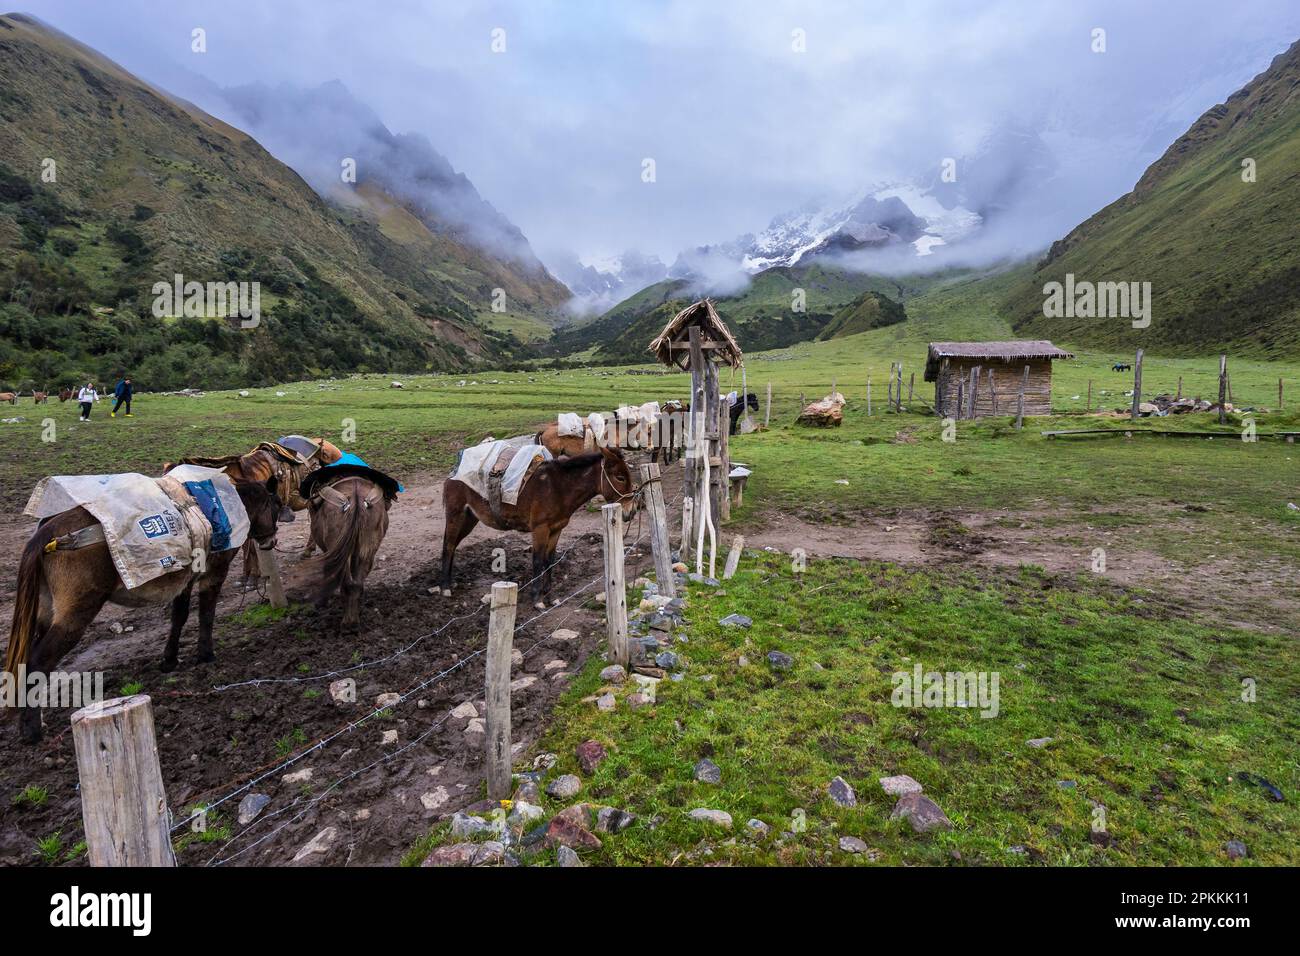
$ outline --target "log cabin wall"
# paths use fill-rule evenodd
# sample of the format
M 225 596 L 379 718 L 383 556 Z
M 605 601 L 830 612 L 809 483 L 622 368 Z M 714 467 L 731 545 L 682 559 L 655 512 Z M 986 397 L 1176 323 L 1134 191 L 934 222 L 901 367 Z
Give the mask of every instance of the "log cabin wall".
M 1029 366 L 1030 376 L 1025 389 L 1024 415 L 1029 416 L 1049 415 L 1051 411 L 1051 391 L 1052 361 L 1048 359 L 1017 359 L 1007 362 L 999 358 L 951 357 L 947 359 L 947 370 L 941 373 L 935 387 L 935 406 L 945 417 L 962 418 L 966 410 L 958 411 L 956 406 L 959 377 L 965 384 L 962 391 L 968 409 L 971 370 L 978 366 L 980 373 L 976 396 L 976 418 L 995 414 L 992 394 L 989 387 L 989 369 L 993 370 L 997 399 L 996 414 L 1016 416 L 1017 398 L 1024 367 Z

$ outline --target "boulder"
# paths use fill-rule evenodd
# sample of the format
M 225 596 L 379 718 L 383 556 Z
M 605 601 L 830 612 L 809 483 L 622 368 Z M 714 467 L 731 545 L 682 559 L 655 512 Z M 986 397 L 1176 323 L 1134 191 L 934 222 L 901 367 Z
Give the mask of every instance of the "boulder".
M 931 799 L 920 793 L 910 793 L 900 798 L 891 812 L 890 819 L 906 819 L 917 833 L 924 833 L 936 829 L 951 830 L 953 825 L 940 808 Z
M 581 780 L 574 774 L 565 774 L 552 781 L 546 788 L 546 793 L 555 799 L 567 800 L 577 795 L 581 788 Z
M 689 818 L 728 829 L 732 828 L 732 818 L 729 813 L 720 810 L 704 808 L 698 808 L 690 811 Z
M 694 765 L 694 776 L 697 781 L 712 784 L 719 784 L 721 781 L 721 770 L 714 762 L 707 758 L 702 758 Z
M 505 845 L 496 841 L 488 841 L 483 843 L 459 843 L 436 848 L 423 862 L 421 867 L 455 867 L 487 865 L 502 862 L 505 856 Z
M 605 761 L 607 754 L 605 747 L 595 740 L 586 740 L 575 748 L 576 757 L 584 773 L 589 774 L 594 772 L 601 762 Z
M 827 785 L 828 794 L 835 803 L 843 807 L 853 807 L 857 805 L 856 794 L 853 787 L 838 775 Z
M 895 797 L 900 797 L 912 793 L 922 793 L 923 787 L 908 775 L 902 774 L 878 779 L 880 784 L 887 795 Z

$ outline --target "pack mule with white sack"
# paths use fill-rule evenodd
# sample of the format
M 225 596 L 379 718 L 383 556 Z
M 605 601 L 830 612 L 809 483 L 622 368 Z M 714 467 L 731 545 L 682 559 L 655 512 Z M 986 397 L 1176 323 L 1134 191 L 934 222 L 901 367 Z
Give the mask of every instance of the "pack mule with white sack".
M 198 586 L 200 631 L 196 663 L 214 660 L 212 633 L 218 596 L 235 554 L 249 536 L 266 548 L 273 544 L 280 505 L 274 477 L 264 482 L 236 482 L 217 469 L 183 464 L 159 479 L 137 474 L 47 477 L 38 483 L 24 513 L 42 520 L 22 552 L 16 588 L 14 610 L 4 667 L 17 680 L 21 673 L 50 673 L 79 640 L 106 602 L 132 607 L 171 603 L 171 628 L 160 669 L 167 672 L 177 665 L 179 638 L 188 617 L 192 591 Z M 41 708 L 26 707 L 19 710 L 20 739 L 33 744 L 41 737 Z
M 557 457 L 535 441 L 536 436 L 528 435 L 506 440 L 488 440 L 462 451 L 455 469 L 443 486 L 445 524 L 440 585 L 444 596 L 451 596 L 455 549 L 480 521 L 495 530 L 528 532 L 532 537 L 532 595 L 536 608 L 544 609 L 559 538 L 574 513 L 599 494 L 609 503 L 620 502 L 625 519 L 636 514 L 636 486 L 619 449 L 606 447 L 572 456 Z
M 610 447 L 631 451 L 650 451 L 655 461 L 661 453 L 683 444 L 685 403 L 671 401 L 661 404 L 655 400 L 638 405 L 621 405 L 613 412 L 594 412 L 584 417 L 572 412 L 558 414 L 556 421 L 541 428 L 535 436 L 536 443 L 544 446 L 554 456 L 574 456 L 601 448 Z

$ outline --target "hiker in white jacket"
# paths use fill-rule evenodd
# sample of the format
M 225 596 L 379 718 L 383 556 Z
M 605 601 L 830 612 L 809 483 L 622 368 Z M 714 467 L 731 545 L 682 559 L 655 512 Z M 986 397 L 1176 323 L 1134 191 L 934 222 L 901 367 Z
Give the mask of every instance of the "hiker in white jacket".
M 98 400 L 98 395 L 93 384 L 89 382 L 79 390 L 77 398 L 80 405 L 81 414 L 80 421 L 87 422 L 90 420 L 90 415 L 93 403 Z

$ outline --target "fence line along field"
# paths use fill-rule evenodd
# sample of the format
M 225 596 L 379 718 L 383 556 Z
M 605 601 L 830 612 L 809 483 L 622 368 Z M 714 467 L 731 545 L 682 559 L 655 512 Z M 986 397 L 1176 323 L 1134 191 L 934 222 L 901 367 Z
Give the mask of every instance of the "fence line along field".
M 106 608 L 65 664 L 103 672 L 109 696 L 149 696 L 179 864 L 499 862 L 505 853 L 541 862 L 587 862 L 1216 863 L 1239 841 L 1257 862 L 1294 863 L 1295 803 L 1272 799 L 1300 783 L 1284 729 L 1295 721 L 1296 653 L 1289 638 L 1300 615 L 1294 446 L 1283 438 L 1242 441 L 1252 421 L 1260 437 L 1297 429 L 1299 415 L 1269 397 L 1298 370 L 1284 363 L 1229 360 L 1235 409 L 1222 427 L 1213 413 L 1129 420 L 1131 374 L 1111 370 L 1121 357 L 1084 352 L 1054 363 L 1051 416 L 1028 416 L 1017 432 L 1014 410 L 955 423 L 932 414 L 933 389 L 886 393 L 924 367 L 926 344 L 874 332 L 748 356 L 734 384 L 724 366 L 718 389 L 757 392 L 762 406 L 728 443 L 727 454 L 748 471 L 745 496 L 718 530 L 726 581 L 692 578 L 696 540 L 681 546 L 684 459 L 662 465 L 663 527 L 632 517 L 625 536 L 628 628 L 614 645 L 606 626 L 610 538 L 595 504 L 579 510 L 560 541 L 552 607 L 521 614 L 510 652 L 489 652 L 488 592 L 500 581 L 526 592 L 535 574 L 526 534 L 476 530 L 459 550 L 455 595 L 445 599 L 438 579 L 444 481 L 462 447 L 536 430 L 558 414 L 690 399 L 690 377 L 647 366 L 542 369 L 453 376 L 355 377 L 235 391 L 136 396 L 134 418 L 80 422 L 72 405 L 20 406 L 0 430 L 5 479 L 0 539 L 11 558 L 0 586 L 0 615 L 11 616 L 17 558 L 34 524 L 17 515 L 40 477 L 69 473 L 159 472 L 164 461 L 243 450 L 288 433 L 321 436 L 402 482 L 354 632 L 341 632 L 338 602 L 313 606 L 317 569 L 302 555 L 307 521 L 280 524 L 278 546 L 289 606 L 275 609 L 230 576 L 216 609 L 216 662 L 165 672 L 157 665 L 168 624 L 165 610 Z M 2 727 L 0 860 L 78 865 L 87 858 L 67 708 L 46 713 L 46 740 L 25 749 L 10 721 Z M 1003 715 L 892 707 L 890 675 L 912 670 L 998 673 Z M 1146 356 L 1141 391 L 1217 398 L 1218 360 Z M 823 430 L 795 423 L 804 403 L 834 391 L 844 395 L 842 426 Z M 898 809 L 877 778 L 916 780 L 939 817 Z M 1116 438 L 1051 441 L 1042 433 L 1077 428 L 1114 429 Z M 510 785 L 489 764 L 493 740 L 517 775 Z M 497 812 L 486 800 L 508 790 L 515 809 Z M 1202 438 L 1159 438 L 1164 426 L 1204 433 Z M 1093 415 L 1079 407 L 1091 381 Z

